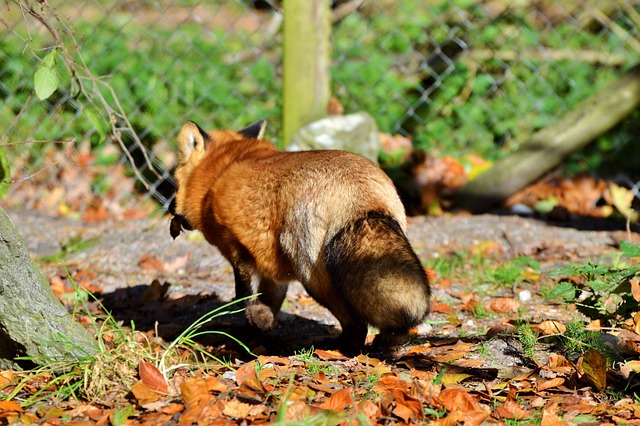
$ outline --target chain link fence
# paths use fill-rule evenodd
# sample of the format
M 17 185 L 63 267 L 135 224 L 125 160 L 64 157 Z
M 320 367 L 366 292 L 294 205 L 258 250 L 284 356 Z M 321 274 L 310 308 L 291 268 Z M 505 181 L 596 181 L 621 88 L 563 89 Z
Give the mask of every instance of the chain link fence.
M 150 210 L 159 209 L 153 198 L 166 205 L 174 190 L 169 171 L 175 165 L 174 140 L 183 121 L 194 120 L 206 128 L 238 128 L 258 119 L 268 119 L 267 135 L 277 141 L 281 127 L 281 27 L 283 15 L 279 1 L 239 0 L 218 1 L 86 0 L 48 1 L 53 13 L 36 16 L 18 3 L 41 10 L 37 1 L 9 0 L 0 5 L 0 138 L 8 153 L 13 183 L 6 203 L 95 218 L 107 213 L 134 217 L 143 205 Z M 536 0 L 451 0 L 447 1 L 341 0 L 332 3 L 333 41 L 332 89 L 346 112 L 367 111 L 375 118 L 382 132 L 410 136 L 415 147 L 445 154 L 472 154 L 491 159 L 500 157 L 636 63 L 640 54 L 640 0 L 606 0 L 558 1 Z M 565 166 L 569 173 L 587 172 L 618 179 L 640 197 L 640 155 L 636 154 L 640 126 L 637 112 L 582 152 L 575 154 Z M 34 96 L 34 73 L 57 40 L 48 25 L 58 18 L 65 26 L 59 37 L 66 48 L 57 50 L 58 89 L 44 102 Z M 75 60 L 75 69 L 64 60 L 67 53 Z

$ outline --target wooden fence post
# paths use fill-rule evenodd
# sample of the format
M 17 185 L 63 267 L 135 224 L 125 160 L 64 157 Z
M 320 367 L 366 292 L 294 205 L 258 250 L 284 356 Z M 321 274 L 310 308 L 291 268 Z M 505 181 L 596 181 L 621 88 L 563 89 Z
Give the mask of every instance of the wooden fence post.
M 330 43 L 331 33 L 329 0 L 283 0 L 284 18 L 283 75 L 284 83 L 283 106 L 283 135 L 281 147 L 286 147 L 295 133 L 306 124 L 326 116 L 330 92 Z

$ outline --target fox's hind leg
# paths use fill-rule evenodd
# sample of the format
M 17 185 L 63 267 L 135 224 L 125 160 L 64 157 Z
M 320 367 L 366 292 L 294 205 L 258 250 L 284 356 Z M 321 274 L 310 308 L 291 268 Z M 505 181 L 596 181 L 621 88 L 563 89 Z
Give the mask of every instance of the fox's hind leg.
M 262 282 L 255 269 L 254 265 L 250 262 L 238 258 L 233 264 L 233 268 L 235 281 L 236 299 L 252 296 L 256 294 L 256 290 Z M 271 307 L 266 305 L 261 299 L 255 298 L 248 299 L 245 303 L 246 308 L 245 315 L 249 323 L 253 326 L 263 331 L 270 330 L 273 326 L 275 321 L 275 317 Z
M 263 277 L 260 282 L 258 289 L 259 294 L 260 292 L 259 300 L 264 304 L 270 308 L 275 319 L 280 311 L 280 310 L 285 299 L 289 283 L 287 282 L 279 282 Z

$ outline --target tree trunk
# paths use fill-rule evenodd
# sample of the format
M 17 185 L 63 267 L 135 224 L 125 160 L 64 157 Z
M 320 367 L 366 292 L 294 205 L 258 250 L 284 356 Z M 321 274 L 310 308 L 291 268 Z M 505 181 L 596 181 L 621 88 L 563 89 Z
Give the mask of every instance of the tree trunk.
M 283 140 L 281 144 L 284 149 L 295 133 L 303 126 L 326 116 L 330 94 L 330 39 L 331 35 L 330 16 L 330 0 L 284 0 L 283 78 L 284 82 L 283 105 Z
M 60 359 L 66 357 L 79 357 L 95 352 L 96 348 L 95 339 L 79 324 L 74 321 L 72 317 L 52 292 L 48 282 L 38 265 L 31 259 L 22 239 L 5 211 L 0 206 L 0 368 L 15 368 L 29 363 L 16 361 L 17 356 L 33 358 L 32 363 L 46 363 L 48 359 Z
M 600 90 L 561 117 L 557 122 L 539 131 L 533 135 L 515 151 L 497 162 L 489 169 L 461 189 L 457 196 L 456 208 L 476 213 L 484 211 L 536 180 L 558 165 L 571 153 L 581 148 L 614 126 L 640 106 L 640 65 L 636 65 L 610 84 Z

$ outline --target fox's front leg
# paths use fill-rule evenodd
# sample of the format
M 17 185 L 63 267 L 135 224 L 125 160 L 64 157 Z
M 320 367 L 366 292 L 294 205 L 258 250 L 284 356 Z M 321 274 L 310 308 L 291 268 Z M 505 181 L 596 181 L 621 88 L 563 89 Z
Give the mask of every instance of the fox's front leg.
M 238 299 L 255 295 L 261 280 L 254 267 L 250 262 L 240 260 L 233 263 L 233 268 L 235 281 L 236 299 Z M 271 308 L 265 304 L 258 298 L 254 297 L 245 302 L 246 309 L 245 315 L 249 323 L 253 326 L 263 331 L 270 330 L 274 325 L 275 321 L 275 317 Z

